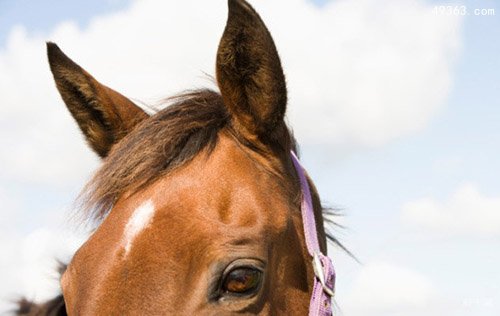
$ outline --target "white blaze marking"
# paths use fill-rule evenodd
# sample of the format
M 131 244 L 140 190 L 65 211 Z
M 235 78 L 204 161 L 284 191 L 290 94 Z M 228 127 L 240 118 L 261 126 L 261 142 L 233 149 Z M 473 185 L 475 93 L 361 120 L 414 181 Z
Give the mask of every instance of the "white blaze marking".
M 126 254 L 128 254 L 131 248 L 133 242 L 137 235 L 144 229 L 149 225 L 153 217 L 155 209 L 154 204 L 152 200 L 148 200 L 139 206 L 134 212 L 125 227 L 125 232 L 124 237 Z

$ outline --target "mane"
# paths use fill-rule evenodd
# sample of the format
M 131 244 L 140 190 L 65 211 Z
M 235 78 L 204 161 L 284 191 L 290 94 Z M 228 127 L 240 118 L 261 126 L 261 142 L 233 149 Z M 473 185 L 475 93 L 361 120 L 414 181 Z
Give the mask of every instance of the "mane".
M 217 142 L 219 131 L 229 125 L 229 116 L 219 93 L 205 89 L 186 93 L 167 99 L 169 106 L 159 111 L 141 123 L 128 135 L 113 148 L 91 180 L 85 187 L 77 200 L 86 220 L 101 222 L 121 195 L 126 192 L 136 192 L 152 183 L 172 170 L 188 162 L 203 150 L 212 151 Z

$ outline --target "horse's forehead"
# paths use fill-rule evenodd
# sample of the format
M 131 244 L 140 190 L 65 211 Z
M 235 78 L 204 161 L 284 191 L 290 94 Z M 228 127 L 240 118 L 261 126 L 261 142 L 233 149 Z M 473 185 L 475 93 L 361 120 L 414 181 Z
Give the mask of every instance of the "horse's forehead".
M 245 226 L 252 225 L 257 219 L 251 216 L 257 216 L 265 220 L 269 225 L 280 218 L 280 213 L 285 218 L 292 199 L 286 195 L 283 183 L 265 168 L 266 160 L 241 147 L 230 137 L 221 137 L 214 151 L 209 155 L 201 154 L 189 163 L 163 178 L 139 198 L 146 199 L 152 199 L 157 209 L 167 213 L 171 212 L 175 214 L 186 212 L 190 215 L 199 216 L 206 220 L 216 220 L 228 225 Z

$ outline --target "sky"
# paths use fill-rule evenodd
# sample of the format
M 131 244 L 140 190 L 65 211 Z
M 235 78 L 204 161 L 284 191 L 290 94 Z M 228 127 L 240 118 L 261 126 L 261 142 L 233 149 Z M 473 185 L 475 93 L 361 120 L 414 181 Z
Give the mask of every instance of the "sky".
M 487 316 L 500 314 L 500 189 L 498 161 L 500 137 L 500 8 L 497 1 L 449 1 L 445 4 L 467 11 L 466 15 L 441 12 L 441 2 L 418 0 L 251 0 L 273 33 L 287 77 L 289 93 L 288 119 L 300 143 L 303 163 L 315 182 L 325 203 L 341 210 L 343 216 L 338 219 L 347 229 L 335 229 L 336 236 L 361 260 L 359 264 L 335 247 L 329 249 L 338 273 L 337 303 L 339 315 L 470 315 Z M 84 141 L 56 92 L 46 60 L 44 41 L 56 41 L 64 51 L 101 81 L 137 101 L 153 105 L 161 98 L 189 88 L 213 85 L 204 74 L 213 74 L 216 47 L 225 23 L 226 1 L 185 1 L 181 2 L 116 0 L 100 1 L 28 1 L 0 0 L 0 145 L 0 255 L 0 312 L 11 307 L 9 301 L 22 294 L 37 300 L 47 299 L 57 291 L 57 277 L 54 272 L 55 257 L 66 261 L 86 237 L 86 230 L 73 224 L 74 199 L 99 162 Z M 475 15 L 474 9 L 494 9 L 494 15 Z

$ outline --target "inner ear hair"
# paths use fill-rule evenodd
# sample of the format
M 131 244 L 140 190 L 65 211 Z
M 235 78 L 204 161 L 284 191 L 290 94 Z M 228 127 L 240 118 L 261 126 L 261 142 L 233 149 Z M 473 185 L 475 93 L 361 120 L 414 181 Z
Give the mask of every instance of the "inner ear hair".
M 225 105 L 229 110 L 236 130 L 250 139 L 262 139 L 271 138 L 276 134 L 276 130 L 284 124 L 283 120 L 286 109 L 287 97 L 286 83 L 278 53 L 273 40 L 266 26 L 258 14 L 245 0 L 229 0 L 229 12 L 226 27 L 218 48 L 216 68 L 217 79 Z
M 148 114 L 124 96 L 100 83 L 86 71 L 64 54 L 55 43 L 47 42 L 47 50 L 50 67 L 58 90 L 68 109 L 76 121 L 90 146 L 101 157 L 106 157 L 114 144 L 118 142 L 127 134 L 134 129 L 136 125 L 147 118 Z

